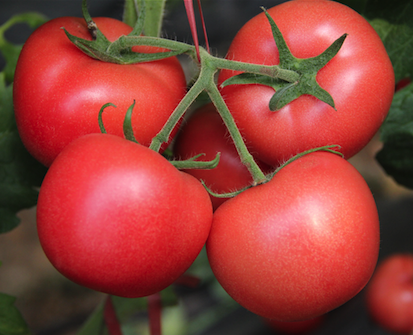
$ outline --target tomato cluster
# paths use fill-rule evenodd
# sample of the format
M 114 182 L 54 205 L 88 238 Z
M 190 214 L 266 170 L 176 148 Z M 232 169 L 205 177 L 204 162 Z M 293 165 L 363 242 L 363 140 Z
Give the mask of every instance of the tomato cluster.
M 171 57 L 156 61 L 131 65 L 110 64 L 91 58 L 73 46 L 60 28 L 64 26 L 72 34 L 89 39 L 86 24 L 80 19 L 66 17 L 53 20 L 40 27 L 29 39 L 23 49 L 16 71 L 14 98 L 17 124 L 23 141 L 35 158 L 50 167 L 41 187 L 37 210 L 37 224 L 40 241 L 48 258 L 61 273 L 77 283 L 96 290 L 125 297 L 141 297 L 155 293 L 170 285 L 187 270 L 205 244 L 211 267 L 219 283 L 242 306 L 265 318 L 283 321 L 297 321 L 316 318 L 348 301 L 368 283 L 376 264 L 379 247 L 379 222 L 375 202 L 367 184 L 354 167 L 346 160 L 364 147 L 377 130 L 387 114 L 394 91 L 394 76 L 392 66 L 380 39 L 364 18 L 346 6 L 330 1 L 294 0 L 267 10 L 282 32 L 291 51 L 296 57 L 309 58 L 317 56 L 345 32 L 348 36 L 340 51 L 317 75 L 317 83 L 332 95 L 336 109 L 306 93 L 276 112 L 267 108 L 275 89 L 261 84 L 231 85 L 222 88 L 220 92 L 255 161 L 268 179 L 256 186 L 249 170 L 240 159 L 237 144 L 233 143 L 214 105 L 209 104 L 190 115 L 185 121 L 172 147 L 174 157 L 187 160 L 197 154 L 205 153 L 199 160 L 209 160 L 221 152 L 221 159 L 217 168 L 211 170 L 177 169 L 160 153 L 148 148 L 153 137 L 159 133 L 185 95 L 185 77 L 177 58 Z M 279 64 L 278 50 L 264 13 L 252 19 L 241 29 L 230 47 L 227 58 L 254 64 Z M 132 29 L 117 20 L 96 17 L 95 22 L 111 41 Z M 132 119 L 133 133 L 139 144 L 123 138 L 123 122 L 127 108 L 137 100 Z M 109 134 L 101 134 L 97 121 L 100 108 L 108 101 L 118 106 L 103 112 L 103 122 Z M 231 199 L 209 195 L 199 180 L 217 194 L 248 188 Z M 304 150 L 336 145 L 345 157 L 329 151 L 314 151 L 303 155 Z M 218 84 L 238 73 L 224 69 L 218 78 Z M 175 125 L 171 139 L 177 130 Z

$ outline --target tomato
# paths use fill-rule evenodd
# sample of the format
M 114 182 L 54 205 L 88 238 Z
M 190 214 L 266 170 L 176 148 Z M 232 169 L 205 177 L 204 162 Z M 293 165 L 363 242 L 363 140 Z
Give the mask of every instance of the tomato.
M 394 73 L 391 62 L 377 33 L 363 17 L 345 5 L 332 1 L 308 1 L 292 0 L 268 9 L 269 13 L 281 31 L 293 55 L 299 58 L 307 58 L 319 55 L 344 33 L 349 33 L 337 55 L 324 67 L 318 73 L 316 78 L 319 85 L 330 93 L 334 100 L 337 111 L 325 103 L 310 95 L 303 95 L 280 110 L 275 112 L 269 110 L 269 102 L 274 92 L 271 87 L 260 85 L 231 85 L 223 88 L 222 93 L 229 108 L 246 141 L 258 158 L 269 164 L 274 166 L 305 150 L 326 145 L 340 145 L 346 159 L 354 155 L 366 145 L 377 131 L 388 113 L 394 92 Z M 262 12 L 245 24 L 236 35 L 229 49 L 227 58 L 250 63 L 272 65 L 279 63 L 279 56 L 267 18 Z M 223 70 L 219 77 L 219 83 L 240 72 Z
M 250 311 L 264 317 L 281 321 L 299 321 L 317 317 L 341 305 L 353 297 L 366 285 L 374 270 L 379 250 L 379 219 L 374 199 L 364 179 L 352 165 L 338 155 L 327 152 L 314 152 L 297 159 L 284 167 L 267 183 L 249 189 L 224 203 L 215 211 L 210 234 L 206 244 L 208 257 L 212 270 L 220 284 L 233 299 Z
M 138 297 L 150 295 L 167 287 L 186 271 L 203 247 L 209 233 L 212 220 L 212 207 L 208 194 L 200 182 L 193 177 L 178 170 L 159 154 L 143 146 L 113 135 L 105 134 L 89 134 L 76 139 L 65 148 L 50 167 L 41 186 L 37 209 L 37 225 L 40 242 L 46 255 L 59 272 L 71 280 L 92 289 L 123 297 Z
M 411 334 L 413 327 L 413 255 L 409 254 L 394 254 L 379 264 L 366 290 L 366 302 L 370 314 L 375 321 L 384 328 L 391 332 L 399 334 Z
M 227 193 L 239 190 L 249 185 L 253 182 L 253 178 L 247 168 L 240 160 L 238 153 L 225 125 L 213 104 L 209 103 L 196 111 L 188 118 L 181 128 L 175 140 L 173 150 L 176 157 L 183 160 L 188 159 L 202 153 L 206 154 L 196 160 L 205 161 L 212 160 L 216 157 L 217 153 L 221 153 L 219 163 L 217 167 L 209 170 L 203 169 L 189 169 L 184 171 L 203 181 L 213 191 L 217 193 Z M 212 203 L 215 209 L 228 199 L 211 196 Z M 259 163 L 260 167 L 266 172 L 270 172 L 271 168 L 265 164 Z
M 316 329 L 320 327 L 325 320 L 325 314 L 315 318 L 301 321 L 291 322 L 286 322 L 268 319 L 266 319 L 266 323 L 274 330 L 278 333 L 285 334 L 305 334 Z
M 14 85 L 14 105 L 18 130 L 23 142 L 31 154 L 48 167 L 61 150 L 74 139 L 89 133 L 99 133 L 98 114 L 102 106 L 110 101 L 118 107 L 110 107 L 103 113 L 103 121 L 108 133 L 123 136 L 122 124 L 128 107 L 136 100 L 132 120 L 135 136 L 140 143 L 147 146 L 163 126 L 186 92 L 186 81 L 181 65 L 175 57 L 153 62 L 130 65 L 121 65 L 95 60 L 85 54 L 72 44 L 61 27 L 65 27 L 71 34 L 87 39 L 91 38 L 83 19 L 71 17 L 62 17 L 49 21 L 37 29 L 26 41 L 17 64 Z M 114 41 L 120 36 L 128 34 L 132 28 L 118 20 L 107 18 L 94 18 L 95 22 L 109 40 Z M 148 47 L 140 47 L 133 50 L 152 52 L 156 49 L 147 50 Z

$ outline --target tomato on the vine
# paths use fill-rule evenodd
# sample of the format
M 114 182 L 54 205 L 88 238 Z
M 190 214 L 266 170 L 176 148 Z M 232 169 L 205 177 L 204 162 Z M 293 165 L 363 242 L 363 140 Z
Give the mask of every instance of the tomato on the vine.
M 387 53 L 379 36 L 369 23 L 359 14 L 345 5 L 333 1 L 317 0 L 313 1 L 293 0 L 281 4 L 267 10 L 283 34 L 288 47 L 296 58 L 308 58 L 317 56 L 327 49 L 334 41 L 345 33 L 349 34 L 339 52 L 318 73 L 316 79 L 320 86 L 330 93 L 335 103 L 336 109 L 310 95 L 304 95 L 294 100 L 278 111 L 270 111 L 269 102 L 274 92 L 273 88 L 262 85 L 229 85 L 222 89 L 223 96 L 243 136 L 258 158 L 271 165 L 276 165 L 305 150 L 328 145 L 339 145 L 346 159 L 354 155 L 367 144 L 377 131 L 388 113 L 394 92 L 394 71 Z M 272 34 L 270 25 L 265 15 L 261 13 L 245 24 L 236 35 L 227 54 L 228 59 L 258 64 L 274 65 L 279 63 L 279 53 Z M 219 77 L 219 84 L 238 73 L 233 71 L 222 70 Z
M 373 319 L 384 328 L 394 333 L 407 335 L 412 333 L 413 329 L 413 255 L 407 254 L 395 254 L 385 259 L 377 268 L 366 290 L 366 301 L 368 310 Z
M 146 147 L 110 134 L 89 134 L 72 141 L 59 155 L 49 169 L 41 186 L 37 209 L 37 223 L 39 238 L 46 255 L 59 272 L 75 282 L 95 290 L 126 297 L 142 297 L 158 292 L 171 284 L 187 270 L 202 249 L 208 236 L 212 220 L 212 206 L 207 192 L 196 178 L 179 171 L 162 156 Z
M 181 127 L 177 136 L 174 142 L 173 152 L 178 159 L 185 160 L 200 154 L 205 154 L 196 160 L 203 161 L 213 160 L 219 152 L 220 158 L 218 166 L 213 169 L 189 169 L 184 171 L 205 182 L 206 186 L 216 193 L 221 194 L 236 191 L 252 184 L 253 180 L 251 174 L 246 167 L 241 161 L 238 153 L 225 125 L 221 117 L 212 103 L 210 103 L 193 112 Z M 212 202 L 215 209 L 216 209 L 229 198 L 219 198 L 211 195 Z M 260 166 L 265 172 L 269 173 L 272 168 L 261 162 L 258 162 Z
M 364 179 L 349 162 L 335 154 L 327 152 L 314 152 L 297 159 L 281 169 L 268 183 L 251 188 L 224 203 L 215 211 L 211 231 L 206 245 L 208 257 L 212 270 L 220 284 L 240 305 L 261 316 L 282 321 L 298 321 L 317 317 L 341 305 L 353 297 L 366 285 L 374 270 L 377 260 L 379 248 L 379 221 L 375 201 Z
M 136 100 L 136 105 L 132 119 L 135 136 L 140 143 L 147 146 L 163 126 L 186 92 L 186 82 L 184 72 L 177 58 L 173 57 L 157 61 L 130 65 L 122 65 L 95 60 L 82 52 L 68 39 L 62 27 L 72 34 L 85 39 L 91 39 L 84 19 L 71 17 L 61 17 L 50 21 L 38 28 L 27 40 L 20 55 L 16 69 L 14 84 L 14 106 L 18 130 L 23 142 L 31 154 L 48 167 L 61 150 L 74 139 L 89 133 L 99 133 L 98 112 L 105 103 L 113 103 L 118 108 L 108 107 L 102 117 L 108 133 L 123 136 L 122 125 L 128 107 Z M 120 21 L 109 18 L 94 18 L 95 22 L 104 35 L 111 41 L 132 31 L 131 27 Z M 156 52 L 161 50 L 144 46 L 134 47 L 134 51 Z

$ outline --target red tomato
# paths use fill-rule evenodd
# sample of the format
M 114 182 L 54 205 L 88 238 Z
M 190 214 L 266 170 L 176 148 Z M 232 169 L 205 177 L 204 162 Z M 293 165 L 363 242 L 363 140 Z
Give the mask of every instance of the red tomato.
M 212 103 L 210 103 L 194 112 L 181 128 L 176 138 L 173 150 L 176 157 L 183 160 L 188 159 L 202 153 L 206 154 L 197 160 L 204 161 L 213 160 L 216 156 L 218 152 L 221 154 L 219 163 L 217 167 L 211 170 L 201 169 L 190 169 L 184 171 L 203 181 L 213 191 L 217 193 L 227 193 L 239 190 L 251 184 L 253 180 L 251 175 L 247 168 L 241 161 L 234 144 L 221 117 Z M 215 210 L 229 198 L 218 198 L 211 196 L 212 202 Z M 262 169 L 266 172 L 270 172 L 271 168 L 265 164 L 259 163 Z
M 278 333 L 285 334 L 305 334 L 318 328 L 319 328 L 325 319 L 325 314 L 322 315 L 315 318 L 301 321 L 291 322 L 286 322 L 274 320 L 266 319 L 267 324 L 274 330 Z
M 207 192 L 195 178 L 176 169 L 161 155 L 143 146 L 113 135 L 103 134 L 88 134 L 74 141 L 65 148 L 48 170 L 40 190 L 37 211 L 37 222 L 39 238 L 45 253 L 53 265 L 65 276 L 75 282 L 95 290 L 126 297 L 138 297 L 150 295 L 167 287 L 185 272 L 200 252 L 208 236 L 212 220 L 212 207 Z
M 370 282 L 367 288 L 366 295 L 366 300 L 368 309 L 373 319 L 384 328 L 391 332 L 402 334 L 410 334 L 413 330 L 413 255 L 407 254 L 394 254 L 386 259 L 379 265 Z
M 218 281 L 233 299 L 252 312 L 267 318 L 283 321 L 299 321 L 319 316 L 341 305 L 356 295 L 367 283 L 374 270 L 379 251 L 379 222 L 375 201 L 364 179 L 352 165 L 338 155 L 326 152 L 314 152 L 292 162 L 280 170 L 270 182 L 249 189 L 220 206 L 214 214 L 211 232 L 206 245 L 210 265 Z
M 50 21 L 37 29 L 26 41 L 17 64 L 14 85 L 14 105 L 18 129 L 23 142 L 31 154 L 42 163 L 49 166 L 61 150 L 74 139 L 88 133 L 99 133 L 98 114 L 101 107 L 108 102 L 115 104 L 118 108 L 108 107 L 103 116 L 103 121 L 108 132 L 123 137 L 123 121 L 128 107 L 136 100 L 132 120 L 135 136 L 140 143 L 147 146 L 163 126 L 186 92 L 185 76 L 179 62 L 175 57 L 153 62 L 130 65 L 121 65 L 99 61 L 87 56 L 71 43 L 61 28 L 65 27 L 72 34 L 87 39 L 91 39 L 83 19 L 71 17 L 62 17 Z M 114 41 L 120 36 L 128 34 L 132 28 L 118 20 L 107 18 L 94 18 L 95 22 L 109 40 Z M 135 51 L 143 50 L 136 47 Z
M 260 85 L 231 85 L 224 88 L 222 94 L 244 137 L 258 158 L 274 166 L 296 154 L 312 148 L 328 145 L 341 145 L 346 159 L 354 155 L 366 145 L 377 131 L 384 120 L 390 107 L 394 91 L 394 74 L 391 62 L 377 33 L 363 17 L 345 5 L 332 1 L 304 1 L 294 0 L 278 5 L 268 10 L 284 37 L 293 55 L 299 58 L 309 58 L 320 54 L 345 32 L 349 34 L 338 54 L 323 68 L 318 72 L 317 81 L 334 99 L 337 111 L 325 103 L 309 95 L 301 96 L 277 112 L 270 111 L 268 105 L 274 91 L 271 87 Z M 279 56 L 267 18 L 262 12 L 243 26 L 234 39 L 229 49 L 227 58 L 251 63 L 271 65 L 279 63 Z M 220 73 L 219 84 L 239 72 L 225 70 Z

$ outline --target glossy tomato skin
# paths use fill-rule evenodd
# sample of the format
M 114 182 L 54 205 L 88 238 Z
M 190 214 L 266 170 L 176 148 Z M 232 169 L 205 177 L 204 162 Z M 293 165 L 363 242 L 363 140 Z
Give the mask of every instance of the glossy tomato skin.
M 413 255 L 409 254 L 395 254 L 382 261 L 377 268 L 366 290 L 366 301 L 369 312 L 373 319 L 384 328 L 391 332 L 399 334 L 411 334 L 413 327 Z
M 212 218 L 212 206 L 207 192 L 195 178 L 176 169 L 161 155 L 145 147 L 113 135 L 103 134 L 90 134 L 77 139 L 67 146 L 50 167 L 40 190 L 37 211 L 37 223 L 39 238 L 45 253 L 53 265 L 65 276 L 75 282 L 95 290 L 123 297 L 138 297 L 150 295 L 169 286 L 190 266 L 204 245 L 210 229 Z
M 265 184 L 251 188 L 220 206 L 215 213 L 210 235 L 207 242 L 207 252 L 211 267 L 216 277 L 225 290 L 240 304 L 249 310 L 264 317 L 281 321 L 299 321 L 319 316 L 341 305 L 353 297 L 366 285 L 372 274 L 377 260 L 379 247 L 379 222 L 375 202 L 365 181 L 353 166 L 338 155 L 325 152 L 314 152 L 294 161 L 279 171 L 272 180 Z
M 227 193 L 242 189 L 252 184 L 253 180 L 251 174 L 242 162 L 224 123 L 213 104 L 209 103 L 194 112 L 185 122 L 182 126 L 174 142 L 173 152 L 176 158 L 182 160 L 188 159 L 202 153 L 205 154 L 196 160 L 204 161 L 213 160 L 219 152 L 220 154 L 220 160 L 218 166 L 213 169 L 189 169 L 184 171 L 203 181 L 213 191 L 217 193 Z M 222 204 L 229 198 L 218 198 L 211 195 L 211 199 L 214 209 L 218 208 Z M 269 173 L 273 169 L 269 166 L 261 162 L 257 162 L 265 173 Z
M 108 107 L 103 114 L 103 121 L 108 133 L 123 136 L 122 124 L 128 107 L 136 100 L 132 120 L 135 136 L 141 144 L 148 146 L 151 140 L 160 130 L 186 92 L 186 81 L 181 65 L 175 57 L 153 62 L 130 65 L 121 65 L 99 61 L 86 55 L 70 42 L 62 28 L 79 37 L 91 39 L 84 20 L 80 18 L 62 17 L 50 21 L 38 28 L 26 41 L 17 64 L 14 85 L 14 107 L 19 134 L 30 153 L 44 165 L 49 166 L 61 150 L 74 139 L 88 133 L 99 133 L 98 114 L 103 105 L 110 102 L 118 107 Z M 112 41 L 116 40 L 119 36 L 128 34 L 132 28 L 118 20 L 107 18 L 94 18 L 95 22 L 107 38 Z M 135 51 L 143 50 L 136 47 Z
M 347 160 L 365 146 L 377 131 L 387 115 L 394 92 L 394 73 L 392 65 L 384 47 L 377 33 L 363 17 L 345 5 L 332 1 L 308 1 L 292 0 L 276 6 L 268 10 L 284 37 L 293 55 L 299 58 L 307 58 L 319 55 L 344 33 L 348 35 L 339 53 L 323 68 L 319 71 L 316 79 L 320 86 L 329 92 L 334 99 L 337 110 L 309 95 L 301 96 L 277 112 L 270 111 L 268 107 L 270 99 L 274 93 L 274 89 L 260 85 L 232 85 L 224 88 L 221 92 L 245 139 L 255 152 L 258 158 L 274 166 L 296 154 L 312 148 L 337 144 L 342 146 L 341 150 Z M 229 49 L 227 58 L 251 63 L 271 65 L 280 63 L 278 53 L 267 18 L 262 12 L 243 26 L 234 39 Z M 219 83 L 238 73 L 225 70 L 220 73 Z

